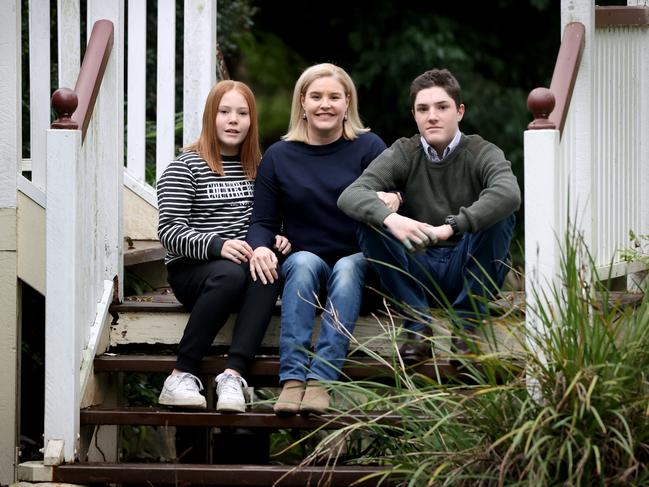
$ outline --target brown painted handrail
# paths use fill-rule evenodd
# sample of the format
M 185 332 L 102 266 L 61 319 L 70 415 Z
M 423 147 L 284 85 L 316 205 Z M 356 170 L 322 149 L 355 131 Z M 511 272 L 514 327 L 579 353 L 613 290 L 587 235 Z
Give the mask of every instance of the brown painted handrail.
M 636 26 L 645 26 L 649 25 L 649 7 L 645 6 L 595 6 L 595 28 Z
M 573 22 L 566 25 L 554 70 L 550 88 L 550 97 L 543 88 L 533 90 L 528 97 L 528 106 L 536 119 L 528 125 L 528 129 L 544 129 L 551 128 L 558 129 L 562 135 L 566 119 L 585 44 L 585 28 L 583 24 L 578 22 Z M 550 106 L 552 100 L 555 107 Z M 534 109 L 538 110 L 536 114 Z
M 528 125 L 528 129 L 558 129 L 562 135 L 584 47 L 585 39 L 585 28 L 583 24 L 575 22 L 566 25 L 550 88 L 537 88 L 531 91 L 528 97 L 528 109 L 534 115 L 534 120 Z M 595 6 L 595 28 L 640 26 L 644 27 L 649 26 L 649 6 Z
M 85 139 L 85 134 L 93 112 L 96 100 L 113 45 L 114 27 L 112 22 L 106 19 L 95 22 L 93 27 L 77 80 L 74 91 L 67 88 L 60 88 L 53 93 L 52 100 L 52 105 L 59 115 L 58 119 L 51 124 L 52 129 L 82 129 L 82 139 Z
M 586 27 L 580 22 L 570 22 L 563 31 L 563 37 L 552 76 L 549 93 L 546 88 L 536 88 L 532 90 L 527 98 L 527 105 L 534 116 L 534 120 L 526 127 L 531 130 L 548 129 L 559 129 L 559 133 L 563 135 L 563 130 L 570 105 L 579 67 L 584 49 Z

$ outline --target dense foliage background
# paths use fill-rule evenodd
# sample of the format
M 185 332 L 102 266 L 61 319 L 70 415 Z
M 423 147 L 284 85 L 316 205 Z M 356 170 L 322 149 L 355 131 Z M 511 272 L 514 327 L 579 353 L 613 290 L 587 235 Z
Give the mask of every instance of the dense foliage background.
M 449 2 L 373 0 L 336 0 L 315 4 L 307 0 L 286 0 L 279 2 L 264 0 L 223 0 L 218 4 L 223 13 L 236 11 L 243 15 L 229 19 L 230 25 L 248 25 L 245 31 L 232 31 L 219 23 L 219 41 L 224 48 L 231 77 L 249 82 L 258 97 L 263 144 L 266 148 L 286 132 L 293 84 L 303 69 L 315 63 L 332 62 L 345 68 L 355 81 L 359 92 L 361 117 L 389 146 L 397 137 L 414 135 L 416 128 L 409 110 L 409 84 L 415 76 L 432 67 L 446 67 L 454 73 L 462 85 L 466 112 L 461 128 L 466 133 L 477 133 L 500 146 L 511 161 L 521 186 L 523 182 L 523 132 L 531 117 L 526 108 L 527 93 L 536 86 L 549 86 L 560 42 L 560 0 L 500 0 L 489 2 Z M 516 238 L 522 240 L 522 210 Z

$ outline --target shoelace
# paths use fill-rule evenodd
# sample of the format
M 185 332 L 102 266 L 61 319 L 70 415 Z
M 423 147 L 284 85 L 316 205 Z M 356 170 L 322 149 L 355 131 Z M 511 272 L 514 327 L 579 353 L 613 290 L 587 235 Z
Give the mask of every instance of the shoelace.
M 218 384 L 222 389 L 222 393 L 236 393 L 240 390 L 243 392 L 248 386 L 246 382 L 242 377 L 238 377 L 230 374 L 219 375 L 219 377 L 217 380 Z
M 184 372 L 176 376 L 179 384 L 182 384 L 185 388 L 189 388 L 187 384 L 184 383 L 187 381 L 193 381 L 199 387 L 199 391 L 203 391 L 203 385 L 199 378 L 188 372 Z

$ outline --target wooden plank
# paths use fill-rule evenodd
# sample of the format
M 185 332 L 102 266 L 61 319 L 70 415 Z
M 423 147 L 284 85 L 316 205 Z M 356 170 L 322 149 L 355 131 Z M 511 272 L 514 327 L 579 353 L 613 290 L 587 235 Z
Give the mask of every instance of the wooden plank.
M 98 256 L 95 269 L 93 307 L 98 302 L 102 294 L 105 280 L 113 281 L 116 276 L 119 287 L 116 292 L 121 300 L 123 295 L 122 212 L 123 167 L 124 161 L 124 0 L 109 2 L 99 0 L 88 0 L 88 25 L 90 26 L 103 19 L 112 22 L 114 30 L 112 51 L 105 69 L 104 76 L 97 100 L 97 109 L 92 124 L 97 144 L 95 153 L 96 177 L 102 184 L 96 184 L 94 189 L 97 193 L 96 236 L 96 255 Z
M 2 14 L 0 18 L 0 210 L 0 232 L 3 250 L 0 250 L 0 424 L 4 426 L 4 432 L 0 437 L 0 484 L 11 484 L 14 480 L 15 451 L 18 445 L 17 430 L 19 408 L 17 393 L 19 389 L 17 382 L 19 357 L 18 334 L 19 327 L 17 303 L 19 290 L 17 280 L 16 230 L 17 180 L 22 157 L 21 136 L 21 2 L 17 0 L 9 0 L 2 3 Z
M 649 7 L 645 6 L 603 6 L 595 5 L 595 28 L 617 27 L 640 26 L 645 26 L 649 25 Z
M 79 375 L 82 331 L 76 328 L 82 322 L 80 300 L 82 284 L 78 279 L 80 263 L 78 245 L 84 243 L 84 235 L 78 233 L 79 218 L 77 213 L 79 154 L 81 143 L 81 132 L 77 130 L 48 130 L 48 155 L 46 231 L 47 240 L 46 251 L 46 287 L 47 291 L 45 339 L 45 446 L 51 440 L 64 440 L 64 457 L 67 462 L 75 459 L 76 442 L 79 431 L 78 409 L 79 405 Z
M 130 245 L 124 247 L 124 265 L 127 266 L 143 263 L 162 260 L 165 259 L 166 251 L 158 240 L 132 240 L 132 249 Z
M 177 485 L 185 483 L 196 485 L 227 486 L 266 486 L 270 485 L 303 487 L 307 485 L 319 485 L 324 484 L 332 486 L 367 485 L 376 485 L 376 478 L 362 483 L 354 483 L 372 473 L 382 471 L 386 467 L 370 466 L 338 466 L 334 467 L 308 466 L 304 467 L 272 465 L 265 466 L 255 465 L 158 464 L 110 463 L 79 463 L 70 465 L 61 465 L 54 468 L 52 481 L 84 484 L 93 483 L 121 483 L 125 484 L 144 483 L 148 485 Z M 388 482 L 381 485 L 393 485 Z
M 146 0 L 128 1 L 128 20 L 127 91 L 128 109 L 127 144 L 128 149 L 127 158 L 127 170 L 131 176 L 141 183 L 145 182 L 145 127 L 146 77 L 146 10 L 147 4 Z
M 174 367 L 176 358 L 174 355 L 116 355 L 104 354 L 95 358 L 94 365 L 95 372 L 151 372 L 169 373 Z M 350 357 L 344 367 L 342 380 L 348 379 L 355 380 L 373 378 L 377 379 L 391 377 L 393 373 L 388 365 L 363 357 Z M 277 386 L 279 373 L 279 359 L 275 357 L 268 357 L 258 356 L 250 365 L 246 376 L 255 387 L 270 386 Z M 449 377 L 456 373 L 456 368 L 447 357 L 439 357 L 429 362 L 408 368 L 408 370 L 430 377 Z M 226 363 L 226 357 L 212 355 L 204 358 L 201 363 L 199 373 L 204 374 L 215 375 L 223 371 Z
M 208 93 L 216 81 L 216 30 L 217 0 L 184 0 L 184 24 L 183 77 L 183 146 L 197 140 L 201 130 L 203 109 Z
M 46 214 L 45 209 L 36 203 L 30 198 L 19 192 L 18 197 L 17 222 L 17 245 L 20 250 L 17 254 L 18 270 L 18 277 L 42 294 L 46 295 L 45 286 L 46 264 L 46 241 L 43 237 L 45 233 L 45 222 Z
M 157 46 L 157 86 L 156 109 L 157 116 L 156 149 L 156 182 L 160 177 L 168 164 L 173 160 L 175 153 L 174 137 L 175 121 L 175 60 L 176 56 L 175 37 L 175 0 L 158 0 Z
M 111 346 L 139 344 L 164 344 L 171 345 L 179 343 L 189 316 L 188 312 L 178 312 L 177 305 L 171 304 L 156 303 L 156 309 L 163 311 L 166 307 L 167 312 L 119 312 L 119 320 L 111 326 L 110 339 Z M 388 339 L 380 339 L 385 334 L 377 321 L 371 317 L 359 317 L 353 335 L 361 342 L 372 340 L 371 348 L 380 353 L 389 353 L 391 345 Z M 262 347 L 276 347 L 279 342 L 279 317 L 273 316 L 262 343 Z M 227 345 L 231 343 L 232 332 L 237 316 L 232 314 L 213 342 L 215 346 Z M 320 319 L 316 318 L 312 334 L 314 338 L 318 336 Z M 146 303 L 130 303 L 129 307 L 140 306 L 150 306 Z M 113 306 L 112 310 L 119 309 Z
M 21 30 L 21 2 L 13 0 L 3 3 L 3 13 L 0 19 L 0 208 L 16 207 L 16 182 L 22 158 L 21 137 Z
M 50 17 L 49 0 L 29 0 L 29 41 L 30 113 L 30 154 L 32 165 L 31 182 L 44 191 L 46 182 L 46 131 L 49 127 L 50 121 Z
M 58 59 L 58 86 L 74 89 L 78 75 L 80 67 L 80 0 L 57 0 Z
M 302 416 L 304 415 L 277 416 L 270 407 L 263 408 L 258 407 L 245 413 L 229 414 L 224 414 L 211 410 L 183 410 L 164 408 L 147 408 L 143 407 L 115 408 L 90 407 L 81 409 L 81 424 L 88 425 L 134 425 L 167 426 L 219 427 L 238 428 L 285 429 L 315 429 L 319 427 L 326 429 L 335 429 L 364 420 L 372 420 L 379 424 L 399 424 L 403 419 L 400 415 L 392 413 L 375 412 L 364 414 L 350 412 L 343 415 L 331 414 Z

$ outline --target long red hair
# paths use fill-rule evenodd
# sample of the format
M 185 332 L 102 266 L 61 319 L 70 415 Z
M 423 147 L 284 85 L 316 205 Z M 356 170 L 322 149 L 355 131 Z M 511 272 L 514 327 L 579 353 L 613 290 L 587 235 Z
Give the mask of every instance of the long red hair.
M 248 132 L 241 145 L 239 153 L 244 172 L 248 179 L 255 179 L 257 167 L 261 159 L 261 152 L 259 140 L 256 102 L 253 92 L 245 83 L 231 80 L 223 80 L 214 85 L 207 97 L 203 113 L 201 134 L 196 141 L 182 148 L 182 151 L 195 151 L 204 159 L 212 170 L 220 175 L 224 175 L 223 166 L 220 151 L 220 142 L 217 137 L 216 124 L 216 119 L 220 102 L 224 95 L 231 90 L 235 90 L 243 96 L 248 104 L 250 119 L 250 126 Z

